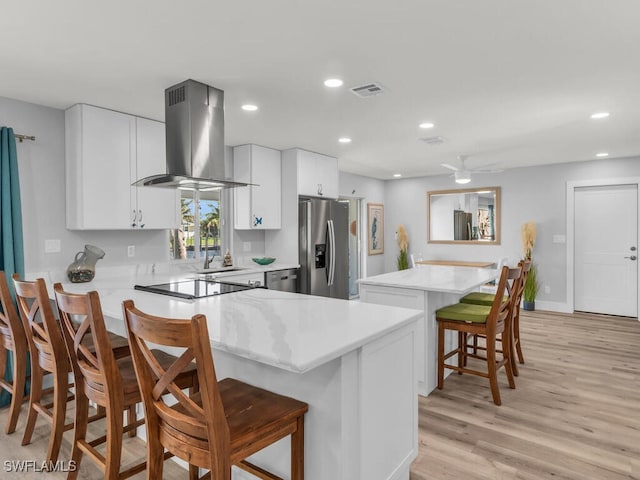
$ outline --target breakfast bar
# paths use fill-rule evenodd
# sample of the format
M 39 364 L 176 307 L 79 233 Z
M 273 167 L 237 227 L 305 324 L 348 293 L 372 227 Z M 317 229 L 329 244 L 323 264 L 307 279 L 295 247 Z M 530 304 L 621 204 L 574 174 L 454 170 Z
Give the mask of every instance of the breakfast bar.
M 454 266 L 464 267 L 479 268 L 489 268 L 496 265 L 494 262 L 480 261 L 471 261 L 449 260 L 422 260 L 414 262 L 419 266 L 427 265 Z
M 417 385 L 415 365 L 416 331 L 422 311 L 255 288 L 192 300 L 132 289 L 134 284 L 154 284 L 184 279 L 184 275 L 147 274 L 124 277 L 104 275 L 87 284 L 62 284 L 70 292 L 98 291 L 109 331 L 126 336 L 121 301 L 132 298 L 138 308 L 147 313 L 166 317 L 187 318 L 199 313 L 206 314 L 218 379 L 229 377 L 307 402 L 310 408 L 305 418 L 305 478 L 309 480 L 396 479 L 408 480 L 410 464 L 417 457 L 418 441 Z M 251 461 L 285 478 L 289 471 L 289 439 L 285 438 L 253 456 Z M 250 479 L 244 472 L 234 468 L 233 479 Z
M 359 280 L 361 301 L 380 305 L 397 306 L 422 310 L 423 315 L 417 329 L 418 344 L 417 348 L 416 367 L 418 375 L 418 390 L 420 395 L 426 396 L 436 387 L 437 369 L 437 327 L 435 317 L 435 311 L 444 306 L 456 303 L 461 297 L 478 287 L 497 278 L 498 272 L 494 269 L 453 266 L 425 265 L 420 267 L 370 277 Z M 445 349 L 450 352 L 457 343 L 457 337 L 447 332 Z

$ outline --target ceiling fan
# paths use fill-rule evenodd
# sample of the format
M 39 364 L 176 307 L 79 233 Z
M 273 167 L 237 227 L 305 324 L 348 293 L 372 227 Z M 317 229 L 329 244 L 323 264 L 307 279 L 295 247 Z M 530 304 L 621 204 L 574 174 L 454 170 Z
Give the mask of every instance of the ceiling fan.
M 466 166 L 465 162 L 468 157 L 463 155 L 459 155 L 458 158 L 461 166 L 459 167 L 444 163 L 440 164 L 444 167 L 454 171 L 453 177 L 455 178 L 455 182 L 459 184 L 465 184 L 471 182 L 471 173 L 498 173 L 504 171 L 500 169 L 470 168 Z

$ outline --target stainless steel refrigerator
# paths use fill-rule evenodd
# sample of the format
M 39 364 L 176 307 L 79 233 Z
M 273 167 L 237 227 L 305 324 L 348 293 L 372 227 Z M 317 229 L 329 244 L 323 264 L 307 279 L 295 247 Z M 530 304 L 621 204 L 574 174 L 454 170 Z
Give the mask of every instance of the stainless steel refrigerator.
M 465 212 L 461 210 L 454 210 L 454 240 L 471 240 L 471 232 L 472 214 Z
M 301 266 L 300 271 L 300 293 L 344 299 L 349 299 L 349 251 L 348 246 L 349 220 L 348 203 L 324 199 L 300 197 L 299 202 L 299 262 Z

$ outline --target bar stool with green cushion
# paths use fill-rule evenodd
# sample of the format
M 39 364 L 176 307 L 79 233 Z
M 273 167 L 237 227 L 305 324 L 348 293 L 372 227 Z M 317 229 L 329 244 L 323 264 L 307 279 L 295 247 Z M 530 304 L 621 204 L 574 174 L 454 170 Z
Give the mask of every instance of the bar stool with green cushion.
M 516 359 L 516 354 L 520 363 L 524 363 L 519 332 L 519 321 L 520 305 L 526 281 L 531 264 L 531 260 L 522 260 L 518 263 L 518 267 L 522 268 L 522 277 L 518 283 L 518 287 L 516 292 L 511 292 L 514 296 L 514 303 L 512 308 L 511 331 L 511 342 L 512 350 L 511 355 L 513 372 L 515 376 L 519 375 Z M 461 303 L 487 306 L 492 304 L 495 298 L 495 294 L 477 292 L 473 292 L 460 299 Z M 475 336 L 473 342 L 474 353 L 485 348 L 478 345 L 478 336 Z M 511 288 L 508 283 L 507 289 Z
M 461 374 L 466 373 L 477 375 L 489 379 L 493 400 L 496 405 L 501 405 L 501 401 L 497 378 L 497 371 L 504 365 L 510 388 L 515 388 L 514 380 L 510 356 L 511 348 L 509 341 L 509 335 L 503 335 L 504 346 L 501 360 L 496 358 L 496 340 L 498 336 L 510 328 L 512 297 L 505 294 L 507 283 L 516 283 L 521 274 L 521 268 L 511 269 L 505 266 L 502 269 L 496 295 L 491 306 L 460 303 L 444 307 L 436 311 L 436 318 L 438 325 L 438 389 L 442 389 L 444 380 L 444 369 L 449 368 Z M 468 334 L 475 335 L 484 335 L 486 339 L 486 357 L 468 352 L 466 346 L 466 340 Z M 445 354 L 445 330 L 458 331 L 458 344 L 457 348 Z M 477 358 L 487 362 L 487 372 L 480 371 L 467 368 L 467 357 Z M 454 355 L 458 355 L 458 366 L 449 365 L 444 362 Z

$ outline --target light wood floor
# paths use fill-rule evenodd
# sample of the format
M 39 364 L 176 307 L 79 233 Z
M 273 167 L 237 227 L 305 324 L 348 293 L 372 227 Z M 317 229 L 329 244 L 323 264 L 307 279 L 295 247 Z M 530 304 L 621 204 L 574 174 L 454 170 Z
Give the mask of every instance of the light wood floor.
M 635 319 L 584 314 L 563 315 L 544 312 L 524 312 L 521 317 L 521 335 L 526 364 L 521 366 L 515 390 L 509 390 L 504 370 L 499 374 L 502 406 L 492 404 L 487 380 L 477 376 L 453 374 L 446 379 L 442 391 L 437 390 L 419 402 L 419 455 L 412 467 L 410 480 L 467 479 L 574 479 L 579 480 L 640 479 L 640 323 Z
M 4 433 L 7 416 L 7 408 L 0 409 L 0 480 L 14 480 L 23 479 L 32 480 L 67 479 L 67 473 L 61 471 L 55 472 L 48 472 L 36 471 L 42 468 L 41 464 L 46 454 L 50 428 L 46 421 L 42 419 L 38 419 L 31 444 L 21 447 L 21 442 L 26 420 L 27 403 L 24 403 L 15 434 L 8 435 Z M 145 444 L 141 439 L 125 437 L 124 441 L 122 466 L 125 468 L 139 462 L 146 454 Z M 81 461 L 78 480 L 95 480 L 103 478 L 103 472 L 85 455 Z M 166 460 L 164 466 L 164 480 L 188 479 L 188 472 L 171 460 Z M 73 438 L 73 429 L 64 434 L 59 460 L 66 468 L 71 455 L 71 442 Z M 7 465 L 7 461 L 36 461 L 36 466 L 29 465 L 29 470 L 22 473 L 10 471 Z M 104 434 L 106 430 L 104 420 L 99 420 L 89 425 L 89 431 L 93 439 Z M 73 401 L 68 408 L 67 421 L 72 421 L 73 415 Z M 146 472 L 142 472 L 129 478 L 136 480 L 146 479 Z M 100 448 L 101 452 L 105 455 L 105 448 Z
M 499 408 L 492 403 L 487 380 L 470 375 L 452 375 L 445 380 L 444 389 L 420 400 L 419 455 L 412 467 L 411 480 L 466 479 L 574 479 L 578 480 L 640 479 L 640 322 L 632 319 L 582 314 L 566 315 L 537 312 L 524 312 L 521 320 L 522 338 L 526 364 L 521 367 L 515 390 L 509 390 L 504 372 L 499 373 L 503 405 Z M 25 447 L 20 446 L 25 418 L 24 411 L 14 435 L 4 435 L 7 408 L 0 409 L 0 479 L 64 479 L 65 473 L 45 474 L 32 472 L 25 474 L 9 473 L 4 470 L 4 460 L 40 460 L 44 457 L 49 430 L 44 421 L 38 421 L 32 444 Z M 144 454 L 144 444 L 138 439 L 125 439 L 126 462 Z M 103 476 L 89 459 L 82 461 L 79 479 L 97 479 Z M 168 460 L 165 464 L 165 479 L 187 479 L 186 471 Z M 66 432 L 60 459 L 69 459 L 72 432 Z M 146 474 L 142 473 L 132 478 L 143 479 Z

